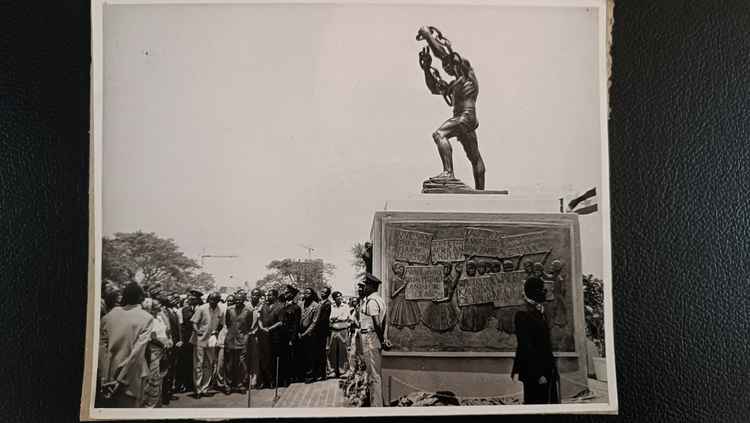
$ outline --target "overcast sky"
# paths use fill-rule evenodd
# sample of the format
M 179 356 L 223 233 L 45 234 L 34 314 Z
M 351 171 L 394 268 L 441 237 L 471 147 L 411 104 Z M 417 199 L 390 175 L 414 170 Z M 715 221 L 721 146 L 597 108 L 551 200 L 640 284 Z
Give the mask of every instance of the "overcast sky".
M 472 62 L 479 81 L 478 140 L 487 168 L 486 189 L 510 189 L 512 194 L 545 196 L 555 205 L 559 196 L 601 185 L 597 60 L 597 11 L 580 8 L 520 8 L 487 6 L 262 5 L 110 5 L 105 8 L 104 37 L 103 233 L 149 230 L 174 239 L 188 255 L 231 254 L 240 258 L 207 260 L 205 269 L 215 275 L 219 285 L 261 279 L 271 259 L 308 256 L 302 245 L 312 245 L 312 255 L 337 265 L 333 288 L 352 292 L 351 244 L 369 239 L 373 215 L 387 201 L 416 195 L 424 178 L 437 174 L 442 168 L 430 134 L 452 113 L 441 97 L 429 95 L 416 56 L 422 44 L 414 39 L 420 25 L 436 25 L 451 40 L 455 50 Z M 598 214 L 582 217 L 583 272 L 601 275 L 601 219 Z M 454 143 L 454 160 L 457 176 L 472 186 L 471 169 L 459 144 Z

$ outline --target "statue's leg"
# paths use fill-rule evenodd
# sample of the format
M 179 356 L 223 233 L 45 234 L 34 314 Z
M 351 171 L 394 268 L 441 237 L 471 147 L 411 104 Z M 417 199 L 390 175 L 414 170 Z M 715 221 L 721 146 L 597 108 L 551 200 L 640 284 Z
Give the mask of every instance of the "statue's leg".
M 454 174 L 452 156 L 452 148 L 448 139 L 456 136 L 460 128 L 458 119 L 454 117 L 443 123 L 433 134 L 433 139 L 437 146 L 443 166 L 443 172 L 434 178 L 454 178 Z
M 463 132 L 458 138 L 462 145 L 472 166 L 475 183 L 475 188 L 478 190 L 484 190 L 485 170 L 485 166 L 478 148 L 478 143 L 476 133 L 476 131 Z
M 436 144 L 441 160 L 443 168 L 443 172 L 434 178 L 453 178 L 454 176 L 452 158 L 452 148 L 448 139 L 446 132 L 439 129 L 433 133 L 433 139 Z

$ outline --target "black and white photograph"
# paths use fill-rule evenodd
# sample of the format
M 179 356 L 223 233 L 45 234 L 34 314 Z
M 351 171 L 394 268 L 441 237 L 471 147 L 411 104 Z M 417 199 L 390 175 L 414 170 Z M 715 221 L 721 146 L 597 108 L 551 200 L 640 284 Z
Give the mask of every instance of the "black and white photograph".
M 303 417 L 570 413 L 613 414 L 618 411 L 612 308 L 608 133 L 609 40 L 613 4 L 607 0 L 471 1 L 237 2 L 92 0 L 91 238 L 85 364 L 81 409 L 82 420 L 185 418 Z

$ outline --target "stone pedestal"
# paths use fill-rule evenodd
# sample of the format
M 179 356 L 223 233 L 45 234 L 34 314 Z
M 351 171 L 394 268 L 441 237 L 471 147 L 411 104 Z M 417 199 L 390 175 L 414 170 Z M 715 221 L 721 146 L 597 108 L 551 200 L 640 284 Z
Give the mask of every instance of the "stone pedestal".
M 549 287 L 554 289 L 545 308 L 552 319 L 551 336 L 560 371 L 563 398 L 572 396 L 587 388 L 587 375 L 578 215 L 554 213 L 554 200 L 515 199 L 504 196 L 438 196 L 426 195 L 408 200 L 387 202 L 385 209 L 375 213 L 371 234 L 373 245 L 373 273 L 382 280 L 381 293 L 388 306 L 388 336 L 394 347 L 383 354 L 382 374 L 387 403 L 415 391 L 451 391 L 460 397 L 491 397 L 510 396 L 522 392 L 522 384 L 511 381 L 510 376 L 516 343 L 512 322 L 515 311 L 523 305 L 522 284 L 527 275 L 524 265 L 527 261 L 543 271 Z M 554 259 L 564 263 L 562 272 L 552 273 Z M 444 295 L 452 298 L 439 304 L 431 300 Z M 476 267 L 486 270 L 469 275 L 467 269 Z M 406 281 L 407 289 L 398 290 Z

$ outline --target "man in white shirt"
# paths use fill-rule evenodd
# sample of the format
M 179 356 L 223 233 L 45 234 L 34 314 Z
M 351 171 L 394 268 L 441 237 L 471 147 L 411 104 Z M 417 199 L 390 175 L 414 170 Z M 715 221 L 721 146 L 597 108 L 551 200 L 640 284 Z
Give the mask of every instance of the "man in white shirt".
M 214 377 L 217 373 L 217 364 L 218 359 L 215 346 L 209 349 L 209 341 L 212 336 L 217 337 L 224 325 L 225 318 L 224 311 L 217 305 L 221 299 L 220 295 L 215 292 L 208 296 L 207 303 L 198 307 L 191 319 L 193 326 L 193 333 L 190 342 L 195 345 L 194 352 L 194 386 L 196 399 L 207 394 L 208 389 L 212 384 Z
M 328 352 L 328 360 L 337 378 L 346 373 L 348 369 L 348 357 L 347 347 L 349 344 L 349 334 L 351 323 L 351 311 L 349 306 L 343 302 L 343 296 L 340 291 L 335 291 L 332 295 L 334 302 L 332 306 L 330 320 L 330 326 L 331 334 L 329 339 Z

